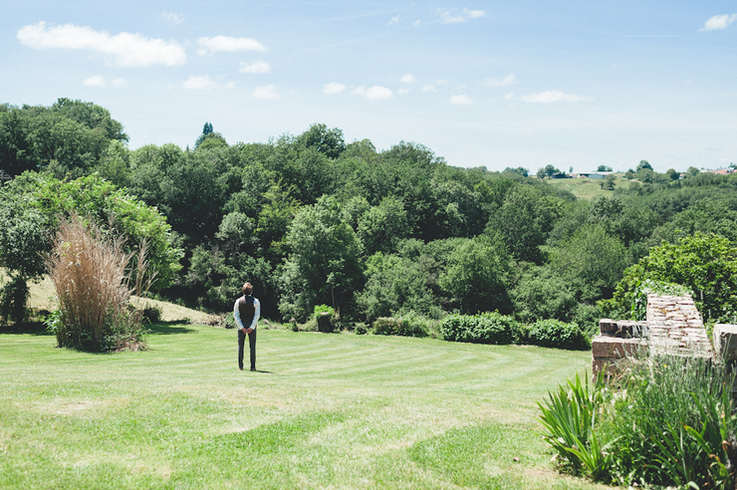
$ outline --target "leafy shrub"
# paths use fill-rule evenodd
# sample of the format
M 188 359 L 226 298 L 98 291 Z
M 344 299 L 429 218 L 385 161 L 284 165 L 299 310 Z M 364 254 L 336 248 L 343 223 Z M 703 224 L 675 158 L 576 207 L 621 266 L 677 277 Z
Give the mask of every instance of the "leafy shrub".
M 584 350 L 590 347 L 589 339 L 576 323 L 567 323 L 557 320 L 549 319 L 536 322 L 529 327 L 526 331 L 527 337 L 526 341 L 531 344 L 546 347 L 550 347 L 577 350 L 577 349 Z
M 378 317 L 373 323 L 373 333 L 377 335 L 398 335 L 396 332 L 400 331 L 402 322 L 400 318 L 386 317 Z
M 411 336 L 418 337 L 434 336 L 437 339 L 437 328 L 439 324 L 439 321 L 428 317 L 413 310 L 411 310 L 401 313 L 401 317 L 407 326 L 405 328 L 414 333 Z
M 511 316 L 506 316 L 496 312 L 488 312 L 472 316 L 462 315 L 451 315 L 442 321 L 439 328 L 441 338 L 450 341 L 492 344 L 509 344 L 514 342 L 519 338 L 520 332 L 519 326 Z
M 581 303 L 576 306 L 572 321 L 580 326 L 586 337 L 590 339 L 599 333 L 599 320 L 606 317 L 599 306 Z
M 420 322 L 418 322 L 416 317 L 399 318 L 381 317 L 375 320 L 373 324 L 373 333 L 379 335 L 392 335 L 410 337 L 426 337 L 427 333 Z
M 143 308 L 142 313 L 142 319 L 149 323 L 156 323 L 160 322 L 163 314 L 163 307 L 156 305 L 148 305 Z
M 363 323 L 356 323 L 354 327 L 354 331 L 356 335 L 364 335 L 368 333 L 368 331 L 367 326 Z
M 326 305 L 315 305 L 313 311 L 313 317 L 317 324 L 318 331 L 325 333 L 330 333 L 334 331 L 335 327 L 335 311 L 333 308 Z

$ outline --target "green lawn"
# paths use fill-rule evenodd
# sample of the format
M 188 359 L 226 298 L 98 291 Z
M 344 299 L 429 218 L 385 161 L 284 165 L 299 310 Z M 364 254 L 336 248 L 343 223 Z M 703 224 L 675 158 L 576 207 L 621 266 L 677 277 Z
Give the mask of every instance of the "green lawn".
M 55 338 L 42 334 L 0 334 L 0 488 L 35 489 L 251 488 L 432 489 L 478 488 L 499 489 L 600 488 L 583 480 L 559 475 L 552 467 L 546 445 L 540 439 L 536 403 L 560 383 L 589 367 L 590 353 L 515 346 L 483 346 L 422 339 L 307 333 L 261 329 L 258 338 L 259 373 L 236 370 L 236 331 L 185 324 L 157 325 L 147 340 L 151 350 L 137 353 L 89 354 L 55 348 Z

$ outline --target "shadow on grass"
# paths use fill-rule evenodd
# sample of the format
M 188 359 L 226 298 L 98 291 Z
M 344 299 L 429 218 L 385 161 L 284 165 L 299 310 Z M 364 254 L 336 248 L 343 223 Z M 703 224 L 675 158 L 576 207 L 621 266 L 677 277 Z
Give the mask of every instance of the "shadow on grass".
M 25 322 L 23 323 L 13 324 L 4 326 L 0 326 L 0 334 L 27 334 L 39 336 L 53 336 L 53 333 L 48 332 L 43 322 Z M 182 325 L 182 321 L 173 321 L 169 322 L 162 322 L 152 323 L 145 326 L 151 334 L 160 335 L 182 334 L 195 332 L 195 330 Z
M 150 334 L 157 335 L 163 335 L 182 334 L 191 333 L 195 331 L 194 329 L 183 326 L 181 321 L 172 321 L 168 322 L 161 322 L 151 323 L 145 326 L 150 332 Z
M 51 336 L 55 335 L 47 331 L 43 322 L 24 322 L 22 323 L 13 324 L 5 326 L 0 326 L 0 334 L 27 334 L 39 336 Z

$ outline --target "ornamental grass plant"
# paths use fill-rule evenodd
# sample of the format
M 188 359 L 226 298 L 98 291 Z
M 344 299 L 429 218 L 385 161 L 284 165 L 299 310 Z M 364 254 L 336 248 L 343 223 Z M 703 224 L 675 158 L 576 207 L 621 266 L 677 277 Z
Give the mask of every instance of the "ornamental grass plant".
M 77 216 L 61 222 L 57 233 L 53 240 L 52 251 L 46 258 L 46 264 L 59 301 L 59 308 L 47 323 L 49 330 L 55 334 L 60 347 L 67 347 L 84 351 L 99 352 L 141 347 L 143 330 L 140 311 L 128 306 L 129 299 L 133 291 L 130 286 L 130 275 L 127 268 L 132 256 L 123 252 L 124 239 L 117 237 L 105 237 L 101 229 L 91 224 L 85 226 Z M 139 254 L 138 276 L 145 269 Z

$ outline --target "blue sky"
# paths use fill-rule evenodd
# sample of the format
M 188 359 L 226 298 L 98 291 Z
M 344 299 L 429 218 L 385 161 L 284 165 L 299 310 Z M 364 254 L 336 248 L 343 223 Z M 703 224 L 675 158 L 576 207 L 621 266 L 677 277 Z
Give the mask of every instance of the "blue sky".
M 131 150 L 150 143 L 192 145 L 207 121 L 230 142 L 263 142 L 286 133 L 298 135 L 315 122 L 342 129 L 347 142 L 369 138 L 380 151 L 402 141 L 424 144 L 453 166 L 501 170 L 508 166 L 537 169 L 551 163 L 562 170 L 586 171 L 603 164 L 624 171 L 647 159 L 656 170 L 724 167 L 737 160 L 737 5 L 733 2 L 657 2 L 622 0 L 618 2 L 550 1 L 482 2 L 308 2 L 188 1 L 67 2 L 31 0 L 5 3 L 0 12 L 0 102 L 49 106 L 61 97 L 90 101 L 105 107 L 125 126 Z

